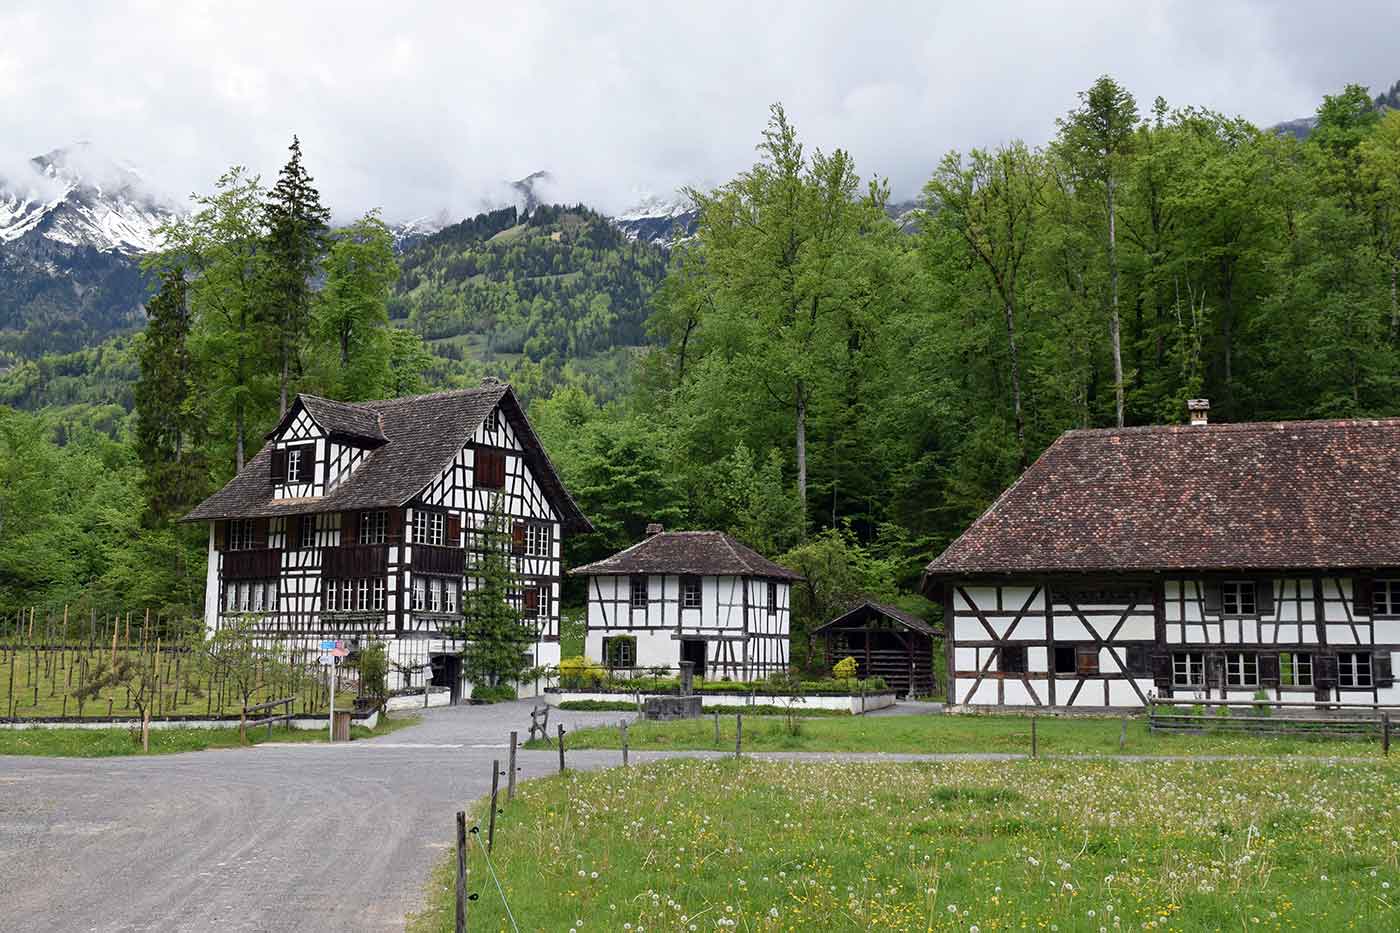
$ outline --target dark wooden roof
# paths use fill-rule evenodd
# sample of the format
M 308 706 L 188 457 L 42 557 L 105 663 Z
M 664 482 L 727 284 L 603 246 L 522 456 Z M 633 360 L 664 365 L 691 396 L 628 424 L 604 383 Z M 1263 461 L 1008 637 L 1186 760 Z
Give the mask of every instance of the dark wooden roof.
M 673 531 L 652 534 L 639 543 L 600 561 L 573 569 L 570 573 L 578 575 L 679 574 L 686 575 L 731 575 L 763 577 L 790 581 L 802 579 L 800 575 L 766 558 L 725 533 L 716 531 Z
M 1093 572 L 1282 569 L 1357 569 L 1400 565 L 1400 419 L 1261 423 L 1071 431 L 1063 435 L 954 542 L 926 569 L 926 591 L 941 577 L 1044 572 Z
M 383 403 L 350 403 L 331 400 L 301 393 L 295 400 L 277 426 L 265 436 L 269 440 L 281 435 L 292 421 L 299 410 L 305 409 L 328 436 L 336 440 L 358 442 L 371 446 L 386 442 L 378 411 L 371 406 Z
M 929 637 L 936 637 L 938 633 L 934 626 L 921 618 L 895 607 L 870 600 L 864 600 L 854 606 L 842 615 L 823 624 L 812 630 L 811 634 L 815 635 L 829 628 L 842 628 L 851 623 L 859 621 L 872 612 L 888 619 L 897 625 Z
M 584 533 L 593 529 L 562 483 L 509 385 L 498 384 L 469 389 L 351 404 L 333 402 L 308 396 L 297 397 L 323 428 L 332 430 L 321 417 L 369 442 L 377 429 L 384 439 L 346 481 L 324 497 L 280 500 L 272 499 L 271 444 L 266 444 L 225 487 L 204 501 L 183 520 L 189 521 L 357 510 L 403 506 L 443 471 L 498 404 L 525 450 L 525 458 L 550 503 L 560 515 L 567 530 Z

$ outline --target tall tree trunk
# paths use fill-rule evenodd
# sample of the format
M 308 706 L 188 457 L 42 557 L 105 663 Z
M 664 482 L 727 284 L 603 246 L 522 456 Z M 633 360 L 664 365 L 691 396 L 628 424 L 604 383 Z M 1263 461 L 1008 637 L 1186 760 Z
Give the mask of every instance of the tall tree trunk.
M 795 433 L 798 490 L 799 498 L 799 514 L 804 538 L 806 531 L 807 501 L 807 466 L 806 433 L 807 402 L 804 382 L 799 379 L 796 384 L 795 391 L 796 420 Z
M 288 350 L 285 337 L 283 341 L 281 364 L 279 399 L 279 418 L 285 414 L 287 409 L 287 393 L 289 366 L 288 361 Z
M 1110 173 L 1106 183 L 1108 215 L 1109 255 L 1111 290 L 1110 334 L 1112 351 L 1116 406 L 1116 422 L 1118 427 L 1124 427 L 1124 395 L 1119 308 L 1119 276 L 1116 252 L 1116 223 L 1114 199 L 1114 179 Z
M 1390 272 L 1391 338 L 1392 345 L 1396 342 L 1397 335 L 1400 334 L 1400 306 L 1397 302 L 1397 273 L 1400 269 L 1400 249 L 1392 257 Z
M 1004 308 L 1011 366 L 1012 397 L 1020 467 L 1024 470 L 1027 464 L 1021 382 L 1019 368 L 1019 356 L 1015 330 L 1014 307 L 1010 301 L 1005 301 Z
M 244 421 L 244 402 L 240 399 L 235 406 L 236 457 L 236 471 L 241 472 L 245 464 L 245 441 L 244 436 L 245 432 Z

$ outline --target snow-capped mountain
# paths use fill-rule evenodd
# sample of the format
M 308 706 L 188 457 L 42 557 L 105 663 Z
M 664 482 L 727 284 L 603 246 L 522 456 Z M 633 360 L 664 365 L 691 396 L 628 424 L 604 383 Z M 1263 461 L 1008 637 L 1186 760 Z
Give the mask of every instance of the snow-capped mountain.
M 612 222 L 631 239 L 645 241 L 667 248 L 695 234 L 698 224 L 698 214 L 690 200 L 679 193 L 669 198 L 652 195 L 643 196 L 637 204 L 613 217 Z
M 12 243 L 26 237 L 37 237 L 69 247 L 85 247 L 135 256 L 158 248 L 156 229 L 175 215 L 175 206 L 148 187 L 136 171 L 105 156 L 88 143 L 81 143 L 39 155 L 19 170 L 0 178 L 0 244 Z

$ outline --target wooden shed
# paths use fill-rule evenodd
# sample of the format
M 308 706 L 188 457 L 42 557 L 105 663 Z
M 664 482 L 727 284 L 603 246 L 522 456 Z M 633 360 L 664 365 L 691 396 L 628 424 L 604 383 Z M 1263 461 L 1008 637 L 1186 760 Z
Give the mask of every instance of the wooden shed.
M 859 677 L 879 676 L 902 695 L 932 695 L 936 689 L 933 661 L 934 640 L 938 632 L 925 620 L 894 607 L 867 600 L 812 631 L 811 637 L 824 639 L 826 663 L 829 667 L 847 656 L 857 659 Z

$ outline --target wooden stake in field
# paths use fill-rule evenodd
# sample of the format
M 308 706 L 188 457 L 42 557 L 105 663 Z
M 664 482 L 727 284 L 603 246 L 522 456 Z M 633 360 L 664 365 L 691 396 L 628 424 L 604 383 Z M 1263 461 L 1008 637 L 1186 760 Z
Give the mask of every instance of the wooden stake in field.
M 115 617 L 113 623 L 112 640 L 110 662 L 111 667 L 115 667 L 118 637 L 120 626 L 120 617 Z
M 1031 716 L 1031 757 L 1036 758 L 1038 754 L 1037 743 L 1037 720 L 1035 716 Z
M 620 724 L 622 759 L 622 763 L 624 768 L 628 766 L 629 751 L 628 744 L 627 723 L 624 719 Z
M 742 732 L 742 714 L 736 714 L 736 748 L 735 755 L 736 759 L 741 758 Z
M 1121 721 L 1120 740 L 1119 745 L 1120 749 L 1120 753 L 1125 749 L 1127 734 L 1127 727 L 1128 719 L 1126 715 L 1124 715 Z
M 559 768 L 560 773 L 565 772 L 565 744 L 564 739 L 565 733 L 565 729 L 561 722 L 558 726 L 558 746 Z
M 456 848 L 457 852 L 455 914 L 455 933 L 466 933 L 467 903 L 466 831 L 464 811 L 457 811 L 456 816 Z
M 507 786 L 507 801 L 513 801 L 516 782 L 517 765 L 516 760 L 518 737 L 518 731 L 511 731 L 510 736 L 509 761 L 509 770 Z
M 495 825 L 498 806 L 498 795 L 500 771 L 500 763 L 498 759 L 492 762 L 492 784 L 488 830 L 487 853 L 493 851 Z

